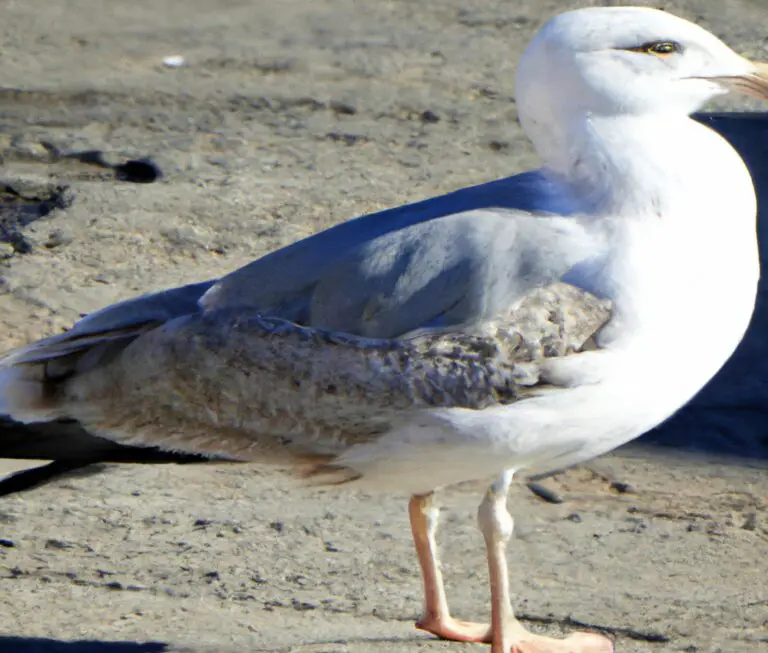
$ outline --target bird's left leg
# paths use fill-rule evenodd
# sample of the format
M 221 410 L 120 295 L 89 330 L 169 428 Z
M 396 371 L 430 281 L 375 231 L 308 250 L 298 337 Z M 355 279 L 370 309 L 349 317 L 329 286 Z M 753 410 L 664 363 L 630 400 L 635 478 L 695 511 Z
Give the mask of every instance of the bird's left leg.
M 507 545 L 513 534 L 513 520 L 507 509 L 507 496 L 513 475 L 513 470 L 506 470 L 489 488 L 478 510 L 478 522 L 486 543 L 491 595 L 491 653 L 613 653 L 613 643 L 603 636 L 593 633 L 577 632 L 564 639 L 556 639 L 529 632 L 515 617 L 511 601 L 506 552 Z
M 411 498 L 409 504 L 409 514 L 414 543 L 420 565 L 424 588 L 424 612 L 416 627 L 448 640 L 472 642 L 491 642 L 490 625 L 456 620 L 450 615 L 439 560 L 436 540 L 435 536 L 439 517 L 439 509 L 433 505 L 433 493 L 425 495 L 416 495 Z

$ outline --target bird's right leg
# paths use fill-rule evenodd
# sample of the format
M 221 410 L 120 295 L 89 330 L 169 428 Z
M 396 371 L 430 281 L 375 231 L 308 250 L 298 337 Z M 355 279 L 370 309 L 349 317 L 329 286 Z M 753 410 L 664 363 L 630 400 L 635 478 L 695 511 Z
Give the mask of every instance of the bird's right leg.
M 421 570 L 424 587 L 424 612 L 416 627 L 436 635 L 441 638 L 450 640 L 482 643 L 491 641 L 490 625 L 457 620 L 450 616 L 439 560 L 435 535 L 439 517 L 439 509 L 432 504 L 433 493 L 425 495 L 416 495 L 411 498 L 409 504 L 409 514 L 414 543 Z
M 478 523 L 485 539 L 491 595 L 491 653 L 613 653 L 614 647 L 610 640 L 596 633 L 577 632 L 564 639 L 555 639 L 527 631 L 515 616 L 511 600 L 506 551 L 507 545 L 513 534 L 513 520 L 507 509 L 507 496 L 513 475 L 513 470 L 507 470 L 490 486 L 478 510 Z

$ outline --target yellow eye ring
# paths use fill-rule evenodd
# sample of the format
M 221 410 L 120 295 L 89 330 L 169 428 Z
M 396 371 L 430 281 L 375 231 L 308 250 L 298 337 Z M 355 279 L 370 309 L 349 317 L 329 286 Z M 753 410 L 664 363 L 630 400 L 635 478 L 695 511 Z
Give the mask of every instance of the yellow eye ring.
M 653 41 L 639 46 L 627 48 L 630 51 L 651 54 L 661 57 L 665 57 L 682 52 L 682 46 L 678 43 L 674 41 Z

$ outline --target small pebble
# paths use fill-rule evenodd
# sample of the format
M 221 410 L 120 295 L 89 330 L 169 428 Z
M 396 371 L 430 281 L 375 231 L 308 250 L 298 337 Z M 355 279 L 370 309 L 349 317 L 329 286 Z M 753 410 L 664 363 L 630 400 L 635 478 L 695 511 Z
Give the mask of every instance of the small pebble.
M 278 520 L 270 523 L 269 526 L 270 528 L 278 533 L 282 534 L 284 532 L 285 528 L 284 522 Z
M 66 245 L 72 242 L 74 238 L 71 234 L 59 229 L 55 229 L 49 233 L 48 239 L 44 242 L 44 246 L 49 249 L 52 249 L 64 245 Z
M 510 149 L 510 143 L 502 140 L 493 139 L 488 142 L 488 146 L 493 152 L 498 152 Z
M 185 58 L 181 55 L 171 55 L 163 58 L 162 62 L 165 67 L 172 68 L 180 68 L 186 64 Z
M 706 531 L 707 535 L 718 536 L 725 536 L 726 532 L 723 524 L 714 521 L 707 524 Z
M 616 492 L 621 494 L 628 493 L 636 493 L 635 489 L 630 483 L 623 481 L 613 481 L 610 485 L 610 489 Z
M 535 481 L 531 481 L 527 483 L 528 489 L 535 495 L 546 502 L 554 504 L 560 504 L 564 502 L 564 498 L 555 491 L 548 488 Z
M 149 159 L 145 158 L 136 160 L 129 160 L 117 165 L 112 166 L 117 180 L 135 183 L 152 183 L 163 177 L 162 172 L 158 165 Z
M 51 538 L 47 540 L 46 539 L 45 548 L 49 549 L 53 549 L 62 550 L 74 548 L 75 545 L 72 543 L 57 539 Z
M 436 123 L 440 121 L 440 117 L 434 112 L 430 110 L 424 110 L 420 116 L 420 120 L 425 123 Z
M 755 531 L 757 527 L 757 513 L 748 513 L 742 525 L 742 529 L 750 531 Z
M 331 108 L 335 113 L 343 115 L 355 115 L 357 112 L 357 108 L 353 105 L 345 102 L 337 101 L 331 103 Z

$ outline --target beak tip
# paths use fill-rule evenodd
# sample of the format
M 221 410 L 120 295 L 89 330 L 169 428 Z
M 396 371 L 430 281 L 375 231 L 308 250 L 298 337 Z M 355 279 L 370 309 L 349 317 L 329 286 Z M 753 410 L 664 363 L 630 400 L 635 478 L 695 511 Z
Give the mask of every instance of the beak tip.
M 764 100 L 768 100 L 768 63 L 745 60 L 752 69 L 738 75 L 719 77 L 718 79 L 721 83 L 730 90 L 754 97 Z

